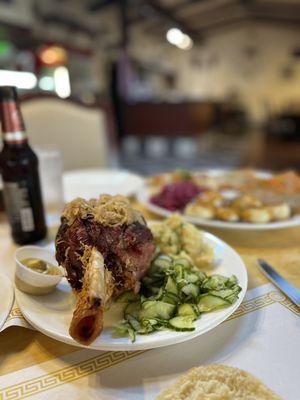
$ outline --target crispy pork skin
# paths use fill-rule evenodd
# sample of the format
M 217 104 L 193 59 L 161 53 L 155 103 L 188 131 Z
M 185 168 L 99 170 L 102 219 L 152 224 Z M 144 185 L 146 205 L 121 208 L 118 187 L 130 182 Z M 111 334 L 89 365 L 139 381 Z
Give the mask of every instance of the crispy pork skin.
M 152 234 L 148 227 L 139 222 L 135 222 L 129 225 L 115 228 L 104 226 L 93 220 L 75 220 L 71 226 L 68 226 L 66 221 L 63 220 L 56 237 L 56 256 L 58 263 L 66 269 L 68 280 L 73 289 L 81 291 L 82 287 L 85 268 L 81 260 L 86 246 L 95 247 L 103 256 L 106 267 L 111 271 L 115 281 L 114 295 L 117 295 L 126 290 L 135 289 L 138 282 L 146 273 L 151 261 L 155 248 Z

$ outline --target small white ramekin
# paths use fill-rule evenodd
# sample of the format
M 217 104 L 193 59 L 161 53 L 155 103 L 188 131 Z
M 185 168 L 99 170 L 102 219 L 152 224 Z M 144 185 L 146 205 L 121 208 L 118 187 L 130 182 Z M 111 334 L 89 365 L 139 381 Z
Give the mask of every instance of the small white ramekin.
M 16 286 L 21 290 L 27 293 L 39 295 L 48 293 L 54 290 L 57 284 L 59 283 L 63 276 L 63 268 L 61 275 L 49 275 L 40 273 L 33 270 L 22 264 L 22 260 L 29 258 L 38 258 L 57 266 L 57 262 L 52 252 L 48 250 L 41 247 L 35 246 L 24 246 L 17 249 L 15 253 L 15 260 L 16 264 L 15 279 Z

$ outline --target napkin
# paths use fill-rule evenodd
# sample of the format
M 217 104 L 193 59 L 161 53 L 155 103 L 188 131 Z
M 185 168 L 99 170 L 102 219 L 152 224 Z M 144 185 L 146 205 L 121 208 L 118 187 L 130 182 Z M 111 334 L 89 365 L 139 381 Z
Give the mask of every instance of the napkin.
M 18 326 L 30 329 L 34 329 L 25 319 L 22 314 L 15 300 L 14 303 L 10 312 L 5 322 L 1 328 L 0 331 L 1 332 L 11 326 Z

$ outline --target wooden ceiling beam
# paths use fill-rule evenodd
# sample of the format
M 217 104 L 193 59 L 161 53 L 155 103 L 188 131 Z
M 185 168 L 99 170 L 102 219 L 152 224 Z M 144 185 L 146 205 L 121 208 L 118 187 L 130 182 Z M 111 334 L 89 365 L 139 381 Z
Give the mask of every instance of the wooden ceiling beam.
M 196 4 L 202 3 L 210 1 L 211 0 L 187 0 L 171 8 L 172 12 L 177 12 L 182 10 L 191 5 Z
M 265 4 L 257 1 L 251 1 L 243 2 L 234 0 L 236 1 L 230 1 L 224 2 L 214 9 L 203 11 L 195 9 L 193 13 L 186 16 L 183 13 L 179 15 L 182 21 L 189 25 L 189 27 L 195 31 L 202 27 L 204 29 L 208 26 L 227 24 L 227 21 L 236 20 L 240 18 L 257 18 L 264 19 L 271 18 L 274 22 L 274 19 L 292 21 L 299 21 L 300 17 L 300 5 L 294 4 L 292 7 L 277 3 L 269 2 Z
M 300 15 L 289 18 L 285 16 L 277 16 L 265 15 L 253 13 L 245 14 L 232 16 L 221 20 L 216 20 L 213 22 L 200 25 L 196 26 L 195 24 L 193 27 L 194 30 L 199 32 L 203 37 L 207 34 L 213 31 L 231 27 L 238 24 L 248 22 L 260 22 L 273 24 L 277 24 L 288 26 L 292 26 L 300 29 Z
M 93 2 L 88 5 L 88 10 L 93 12 L 97 12 L 102 10 L 108 6 L 110 6 L 115 3 L 116 3 L 117 0 L 94 0 Z
M 245 9 L 238 4 L 234 5 L 234 4 L 229 5 L 223 6 L 217 9 L 213 12 L 211 11 L 203 13 L 195 13 L 193 17 L 189 17 L 185 22 L 189 21 L 188 22 L 190 27 L 196 30 L 199 26 L 204 28 L 211 25 L 216 24 L 222 23 L 224 21 L 226 24 L 226 21 L 239 18 L 245 18 L 250 16 L 250 12 Z
M 177 12 L 175 9 L 174 13 L 176 16 L 183 20 L 187 19 L 192 16 L 204 14 L 208 14 L 216 12 L 217 10 L 238 5 L 237 0 L 215 0 L 213 1 L 209 0 L 205 0 L 207 1 L 201 0 L 203 1 L 198 1 L 186 4 L 186 7 L 182 7 Z

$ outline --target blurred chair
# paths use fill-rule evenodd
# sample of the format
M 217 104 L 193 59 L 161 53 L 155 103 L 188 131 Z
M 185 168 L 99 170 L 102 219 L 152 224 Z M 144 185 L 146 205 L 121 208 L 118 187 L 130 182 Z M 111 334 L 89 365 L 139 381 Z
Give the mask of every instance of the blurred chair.
M 90 107 L 68 100 L 64 100 L 51 96 L 36 96 L 22 99 L 22 110 L 30 141 L 33 146 L 46 145 L 59 149 L 63 156 L 64 170 L 68 170 L 88 168 L 116 166 L 116 152 L 115 143 L 112 132 L 107 109 L 95 107 Z

